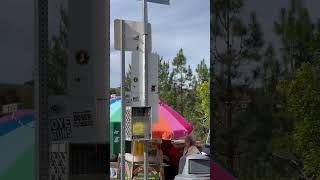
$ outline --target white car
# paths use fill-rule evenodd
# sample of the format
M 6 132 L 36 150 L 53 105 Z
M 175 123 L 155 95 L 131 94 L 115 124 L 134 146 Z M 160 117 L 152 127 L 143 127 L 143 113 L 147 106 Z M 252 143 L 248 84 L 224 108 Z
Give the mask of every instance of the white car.
M 181 174 L 178 174 L 175 178 L 175 180 L 210 180 L 210 157 L 199 154 L 194 154 L 186 157 L 186 161 Z

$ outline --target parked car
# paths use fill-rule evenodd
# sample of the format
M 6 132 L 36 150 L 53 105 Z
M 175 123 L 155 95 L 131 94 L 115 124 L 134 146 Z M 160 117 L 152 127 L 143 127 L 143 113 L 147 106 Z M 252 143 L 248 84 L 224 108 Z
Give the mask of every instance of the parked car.
M 186 157 L 186 161 L 184 164 L 184 166 L 182 172 L 176 176 L 175 175 L 175 180 L 210 180 L 210 157 L 199 154 L 194 154 Z

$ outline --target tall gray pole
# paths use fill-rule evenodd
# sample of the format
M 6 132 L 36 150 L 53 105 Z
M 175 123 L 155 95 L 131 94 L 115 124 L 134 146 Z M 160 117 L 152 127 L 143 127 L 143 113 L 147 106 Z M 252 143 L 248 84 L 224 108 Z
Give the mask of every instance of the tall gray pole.
M 147 0 L 143 0 L 143 15 L 144 33 L 144 39 L 143 37 L 144 43 L 144 51 L 143 49 L 144 55 L 143 61 L 144 65 L 144 105 L 147 106 L 148 106 L 148 52 L 149 54 L 148 47 L 148 43 L 147 45 L 148 39 L 148 33 L 147 35 L 148 29 L 147 31 L 148 25 L 148 17 L 147 4 Z M 148 166 L 149 168 L 148 161 L 148 141 L 144 141 L 144 180 L 148 180 Z M 149 129 L 151 127 L 147 127 L 149 131 Z M 145 133 L 149 133 L 148 131 Z
M 125 38 L 124 22 L 122 19 L 120 24 L 121 42 L 121 108 L 122 106 L 121 120 L 121 160 L 120 164 L 121 168 L 121 172 L 120 176 L 121 180 L 125 180 L 125 130 L 124 132 L 125 126 L 125 94 L 124 90 L 125 74 Z
M 34 0 L 35 14 L 35 47 L 34 76 L 34 90 L 35 128 L 35 141 L 36 145 L 35 150 L 35 180 L 49 180 L 49 128 L 48 116 L 47 109 L 48 111 L 47 92 L 47 69 L 48 47 L 48 0 Z

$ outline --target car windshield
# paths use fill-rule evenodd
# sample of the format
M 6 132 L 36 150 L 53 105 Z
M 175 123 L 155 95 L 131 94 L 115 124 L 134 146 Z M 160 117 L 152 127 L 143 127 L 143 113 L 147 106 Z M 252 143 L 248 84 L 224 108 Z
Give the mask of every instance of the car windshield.
M 190 159 L 189 162 L 189 174 L 210 174 L 210 161 L 205 159 Z

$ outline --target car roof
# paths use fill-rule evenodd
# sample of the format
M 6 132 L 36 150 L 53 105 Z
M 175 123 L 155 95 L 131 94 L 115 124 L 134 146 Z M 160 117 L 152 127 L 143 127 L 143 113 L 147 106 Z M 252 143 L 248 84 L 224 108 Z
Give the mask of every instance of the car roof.
M 188 156 L 185 158 L 189 160 L 192 159 L 200 159 L 209 160 L 211 159 L 207 156 L 206 156 L 199 154 L 193 154 Z

